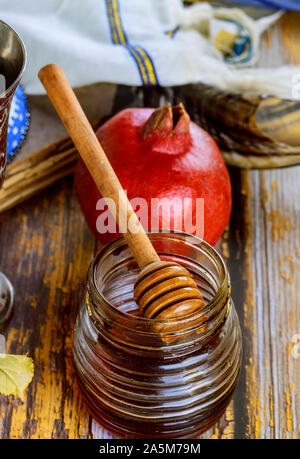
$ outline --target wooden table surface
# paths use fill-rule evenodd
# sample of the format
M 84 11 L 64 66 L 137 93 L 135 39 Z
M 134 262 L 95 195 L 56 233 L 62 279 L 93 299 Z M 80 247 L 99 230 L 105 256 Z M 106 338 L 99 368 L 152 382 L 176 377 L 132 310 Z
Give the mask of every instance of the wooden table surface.
M 233 187 L 233 211 L 230 224 L 218 246 L 223 253 L 231 274 L 233 285 L 233 296 L 242 326 L 244 353 L 241 377 L 233 400 L 220 422 L 200 438 L 300 438 L 300 338 L 299 279 L 300 249 L 299 242 L 300 212 L 299 205 L 300 185 L 299 166 L 286 169 L 255 171 L 230 170 Z M 14 315 L 4 331 L 8 353 L 29 355 L 34 359 L 35 367 L 34 379 L 26 391 L 24 399 L 0 396 L 0 438 L 109 438 L 110 434 L 102 429 L 89 415 L 75 379 L 71 352 L 73 325 L 82 294 L 88 266 L 97 249 L 97 243 L 85 224 L 76 199 L 71 177 L 53 186 L 39 195 L 0 216 L 0 267 L 13 281 L 16 292 Z M 264 37 L 260 62 L 269 67 L 284 62 L 300 63 L 300 38 L 299 34 L 300 14 L 288 12 Z M 21 157 L 65 134 L 46 97 L 30 97 L 32 116 L 31 131 L 21 153 Z M 77 92 L 91 119 L 110 112 L 113 95 L 117 94 L 117 103 L 127 104 L 113 85 L 95 85 Z

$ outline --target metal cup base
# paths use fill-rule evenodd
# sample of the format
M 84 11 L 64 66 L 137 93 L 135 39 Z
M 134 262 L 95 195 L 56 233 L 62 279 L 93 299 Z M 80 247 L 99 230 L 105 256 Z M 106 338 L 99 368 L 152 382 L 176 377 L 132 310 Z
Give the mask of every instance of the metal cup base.
M 6 276 L 2 273 L 0 273 L 0 327 L 1 329 L 8 320 L 12 312 L 14 296 L 14 292 L 13 287 L 11 283 Z

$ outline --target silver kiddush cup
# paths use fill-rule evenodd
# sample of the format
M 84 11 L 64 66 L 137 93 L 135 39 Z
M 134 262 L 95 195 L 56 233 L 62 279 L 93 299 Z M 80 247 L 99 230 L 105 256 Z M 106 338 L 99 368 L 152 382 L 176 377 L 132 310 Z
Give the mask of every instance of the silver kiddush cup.
M 24 44 L 18 34 L 7 24 L 0 20 L 0 189 L 3 182 L 7 159 L 7 137 L 9 114 L 12 98 L 22 76 L 26 62 L 26 53 Z M 13 289 L 8 279 L 0 272 L 0 329 L 8 318 L 12 309 L 13 297 Z
M 10 106 L 15 91 L 19 83 L 25 67 L 26 59 L 26 54 L 25 47 L 20 37 L 12 28 L 2 21 L 0 21 L 0 188 L 3 182 L 7 158 L 7 132 Z

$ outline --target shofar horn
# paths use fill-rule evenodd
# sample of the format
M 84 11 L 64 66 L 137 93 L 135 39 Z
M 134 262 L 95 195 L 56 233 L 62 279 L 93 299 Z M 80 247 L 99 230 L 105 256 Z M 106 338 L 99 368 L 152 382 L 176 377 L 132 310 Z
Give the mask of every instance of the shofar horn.
M 286 100 L 268 96 L 255 96 L 229 93 L 201 84 L 196 84 L 177 87 L 174 96 L 176 103 L 182 101 L 194 122 L 200 125 L 213 136 L 222 151 L 223 157 L 227 164 L 243 168 L 274 168 L 300 164 L 300 101 Z

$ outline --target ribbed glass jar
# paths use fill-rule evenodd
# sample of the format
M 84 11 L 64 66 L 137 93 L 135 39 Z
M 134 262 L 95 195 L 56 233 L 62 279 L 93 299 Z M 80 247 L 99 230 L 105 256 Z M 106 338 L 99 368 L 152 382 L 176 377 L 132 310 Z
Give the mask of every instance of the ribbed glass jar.
M 88 273 L 86 298 L 80 309 L 75 326 L 73 351 L 76 371 L 90 411 L 95 418 L 106 428 L 124 437 L 145 438 L 185 438 L 194 437 L 210 428 L 223 414 L 231 398 L 237 383 L 241 362 L 241 334 L 237 315 L 230 296 L 230 279 L 222 258 L 213 248 L 203 241 L 186 233 L 150 233 L 151 241 L 162 259 L 176 261 L 190 270 L 204 297 L 206 305 L 202 311 L 169 321 L 150 320 L 136 316 L 137 307 L 133 299 L 133 285 L 139 270 L 124 239 L 119 239 L 107 245 L 100 251 L 91 265 Z

